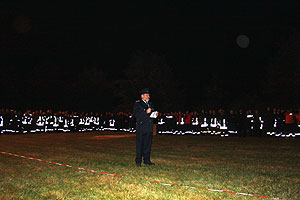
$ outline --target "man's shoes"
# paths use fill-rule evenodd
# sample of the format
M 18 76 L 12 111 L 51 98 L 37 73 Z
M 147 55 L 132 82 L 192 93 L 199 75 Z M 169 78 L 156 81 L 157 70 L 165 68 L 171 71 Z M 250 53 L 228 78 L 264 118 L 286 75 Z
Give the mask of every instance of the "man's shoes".
M 136 163 L 137 168 L 138 167 L 141 167 L 141 163 Z
M 149 162 L 147 162 L 143 164 L 147 165 L 155 165 L 155 163 Z

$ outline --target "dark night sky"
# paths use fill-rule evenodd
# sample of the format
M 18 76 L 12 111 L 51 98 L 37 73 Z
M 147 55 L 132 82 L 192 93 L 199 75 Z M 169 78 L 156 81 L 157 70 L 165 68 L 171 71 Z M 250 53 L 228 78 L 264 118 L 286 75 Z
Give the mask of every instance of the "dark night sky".
M 36 66 L 49 61 L 59 64 L 59 69 L 65 77 L 72 76 L 83 65 L 96 65 L 102 68 L 112 78 L 122 77 L 122 69 L 126 68 L 133 52 L 140 50 L 147 50 L 165 55 L 167 61 L 181 79 L 190 90 L 194 90 L 199 82 L 199 77 L 204 78 L 214 73 L 224 75 L 224 80 L 229 80 L 238 75 L 242 80 L 237 80 L 232 84 L 243 84 L 259 77 L 264 78 L 262 66 L 266 65 L 275 54 L 277 42 L 294 28 L 299 26 L 299 5 L 296 0 L 266 1 L 261 0 L 243 1 L 223 1 L 219 0 L 203 2 L 194 0 L 186 1 L 172 1 L 147 2 L 141 1 L 120 1 L 111 5 L 98 3 L 89 3 L 85 1 L 74 3 L 38 3 L 34 1 L 23 2 L 5 1 L 0 3 L 1 27 L 0 39 L 1 43 L 1 56 L 2 80 L 5 73 L 13 73 L 19 83 L 30 75 L 30 71 Z M 250 42 L 248 48 L 240 48 L 236 42 L 237 35 L 248 35 Z

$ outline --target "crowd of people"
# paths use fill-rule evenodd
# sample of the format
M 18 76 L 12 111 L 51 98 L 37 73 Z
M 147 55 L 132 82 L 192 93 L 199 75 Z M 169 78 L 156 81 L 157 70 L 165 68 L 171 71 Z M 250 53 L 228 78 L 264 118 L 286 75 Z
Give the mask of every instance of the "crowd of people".
M 83 112 L 62 111 L 58 111 L 46 110 L 47 111 L 39 110 L 35 111 L 27 110 L 24 112 L 13 110 L 5 109 L 1 109 L 0 114 L 0 125 L 1 133 L 26 133 L 61 132 L 74 132 L 97 131 L 103 131 L 107 130 L 118 131 L 127 131 L 134 132 L 135 123 L 131 113 L 126 113 L 122 112 L 116 113 L 107 112 L 105 113 Z
M 234 135 L 242 137 L 251 136 L 255 136 L 260 137 L 264 136 L 287 137 L 293 137 L 300 136 L 300 109 L 296 110 L 290 109 L 280 109 L 267 107 L 265 110 L 251 109 L 239 109 L 235 110 L 231 109 L 227 110 L 221 109 L 216 110 L 212 109 L 207 110 L 203 109 L 199 112 L 192 112 L 186 111 L 184 114 L 183 112 L 169 113 L 162 114 L 158 120 L 158 124 L 160 125 L 159 132 L 161 133 L 182 134 L 219 135 L 223 137 Z
M 253 109 L 224 110 L 220 109 L 216 110 L 212 109 L 207 110 L 203 109 L 199 112 L 191 112 L 187 111 L 183 112 L 160 113 L 156 121 L 156 130 L 158 134 L 189 135 L 218 135 L 222 137 L 233 135 L 244 137 L 249 136 L 269 136 L 290 138 L 300 136 L 300 110 L 269 108 L 263 110 Z M 104 113 L 84 112 L 41 110 L 33 111 L 29 110 L 23 111 L 19 111 L 8 109 L 0 109 L 0 132 L 9 134 L 38 133 L 43 133 L 47 132 L 52 133 L 72 132 L 103 131 L 112 131 L 135 132 L 135 119 L 131 113 L 120 112 L 114 113 L 108 112 Z

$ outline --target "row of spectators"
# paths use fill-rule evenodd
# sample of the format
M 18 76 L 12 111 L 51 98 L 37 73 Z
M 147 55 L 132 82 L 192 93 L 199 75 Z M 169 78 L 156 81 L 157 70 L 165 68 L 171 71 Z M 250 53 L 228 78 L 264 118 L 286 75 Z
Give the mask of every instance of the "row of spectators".
M 226 111 L 222 109 L 216 110 L 212 109 L 208 110 L 203 109 L 199 112 L 191 112 L 187 111 L 184 113 L 180 112 L 172 113 L 166 113 L 161 115 L 158 120 L 158 124 L 160 125 L 159 132 L 161 133 L 184 134 L 208 134 L 215 135 L 228 136 L 231 134 L 235 134 L 242 137 L 249 136 L 258 136 L 293 137 L 300 136 L 300 109 L 296 110 L 288 109 L 287 110 L 267 107 L 265 110 L 251 109 L 246 110 L 242 109 L 236 110 L 230 109 Z
M 290 109 L 286 110 L 273 108 L 275 109 L 266 108 L 265 110 L 242 110 L 244 109 L 234 110 L 231 109 L 226 111 L 222 109 L 216 110 L 212 109 L 208 110 L 203 109 L 199 112 L 182 112 L 160 113 L 156 121 L 158 134 L 178 134 L 183 135 L 187 134 L 198 135 L 219 135 L 223 137 L 231 135 L 237 135 L 242 137 L 249 136 L 264 136 L 287 137 L 293 137 L 300 136 L 300 109 L 296 111 Z M 28 110 L 24 112 L 6 109 L 0 109 L 0 129 L 1 133 L 30 133 L 53 132 L 72 132 L 95 131 L 104 131 L 106 130 L 135 132 L 135 119 L 131 113 L 120 112 L 116 113 L 107 112 L 105 113 L 81 112 L 42 110 L 34 111 Z
M 55 111 L 49 110 L 45 111 L 41 110 L 34 111 L 28 110 L 24 112 L 14 110 L 4 109 L 0 109 L 0 127 L 1 133 L 25 133 L 32 132 L 30 133 L 45 132 L 71 132 L 94 131 L 114 130 L 123 131 L 129 131 L 133 132 L 135 127 L 135 122 L 133 117 L 131 113 L 126 113 L 122 112 L 116 113 L 112 113 L 108 112 L 104 113 L 83 112 L 61 111 Z

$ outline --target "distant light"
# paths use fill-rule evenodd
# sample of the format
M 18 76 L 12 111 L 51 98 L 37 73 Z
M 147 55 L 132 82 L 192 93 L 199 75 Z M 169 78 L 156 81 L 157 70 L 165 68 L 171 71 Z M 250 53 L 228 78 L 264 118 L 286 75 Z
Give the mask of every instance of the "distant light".
M 236 40 L 237 44 L 240 48 L 247 48 L 249 45 L 250 41 L 248 36 L 244 35 L 239 35 Z

